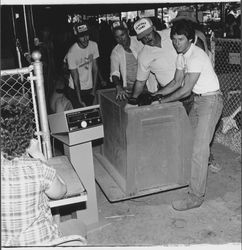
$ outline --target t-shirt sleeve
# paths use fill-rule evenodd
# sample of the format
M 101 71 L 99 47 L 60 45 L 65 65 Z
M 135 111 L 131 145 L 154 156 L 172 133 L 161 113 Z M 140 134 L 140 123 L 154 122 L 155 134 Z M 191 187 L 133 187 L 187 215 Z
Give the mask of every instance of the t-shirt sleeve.
M 98 48 L 97 43 L 94 42 L 93 45 L 93 59 L 97 59 L 99 56 L 99 52 Z
M 68 65 L 68 69 L 71 70 L 77 69 L 77 66 L 75 56 L 73 53 L 69 52 L 66 56 L 66 61 Z
M 191 58 L 187 64 L 187 72 L 190 73 L 200 73 L 202 70 L 203 66 L 205 62 L 204 57 L 193 57 L 195 58 Z
M 41 167 L 42 168 L 43 180 L 43 190 L 45 190 L 49 189 L 49 188 L 53 182 L 56 176 L 56 170 L 52 167 L 48 166 L 47 164 L 43 163 Z
M 137 80 L 140 81 L 144 81 L 148 79 L 150 72 L 150 70 L 149 63 L 144 60 L 143 55 L 144 54 L 140 53 L 138 55 L 138 63 L 137 76 Z
M 182 54 L 178 54 L 177 56 L 176 63 L 176 69 L 181 70 L 183 70 L 185 67 L 184 58 Z
M 110 60 L 110 80 L 112 83 L 112 77 L 113 75 L 119 77 L 120 79 L 120 72 L 119 68 L 120 68 L 119 58 L 117 53 L 115 49 L 113 49 L 111 53 Z

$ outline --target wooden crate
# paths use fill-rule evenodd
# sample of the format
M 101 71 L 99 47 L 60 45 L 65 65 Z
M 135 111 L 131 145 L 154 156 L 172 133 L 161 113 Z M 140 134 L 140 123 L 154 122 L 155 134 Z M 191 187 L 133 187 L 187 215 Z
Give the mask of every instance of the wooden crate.
M 136 106 L 126 105 L 126 102 L 117 102 L 115 99 L 115 89 L 107 89 L 99 91 L 99 102 L 102 114 L 104 126 L 104 142 L 101 147 L 101 150 L 95 154 L 100 164 L 123 192 L 123 198 L 145 195 L 149 193 L 185 186 L 188 184 L 190 175 L 190 164 L 192 145 L 192 129 L 184 108 L 182 103 L 178 102 L 163 104 L 154 104 L 146 106 Z M 105 177 L 100 185 L 106 185 Z M 97 181 L 99 176 L 96 176 Z

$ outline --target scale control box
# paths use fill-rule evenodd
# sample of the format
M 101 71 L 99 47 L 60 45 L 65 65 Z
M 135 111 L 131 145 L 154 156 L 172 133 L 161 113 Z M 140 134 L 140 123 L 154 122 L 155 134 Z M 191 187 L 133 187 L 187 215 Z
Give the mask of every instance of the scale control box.
M 92 105 L 94 106 L 89 106 L 87 107 L 70 110 L 54 114 L 49 115 L 48 118 L 49 122 L 50 130 L 52 134 L 63 133 L 72 132 L 80 130 L 84 130 L 90 128 L 102 125 L 102 120 L 101 116 L 100 107 L 99 105 Z
M 102 121 L 99 108 L 91 108 L 93 109 L 84 110 L 80 110 L 66 114 L 66 118 L 69 129 L 70 132 L 91 127 L 102 124 Z

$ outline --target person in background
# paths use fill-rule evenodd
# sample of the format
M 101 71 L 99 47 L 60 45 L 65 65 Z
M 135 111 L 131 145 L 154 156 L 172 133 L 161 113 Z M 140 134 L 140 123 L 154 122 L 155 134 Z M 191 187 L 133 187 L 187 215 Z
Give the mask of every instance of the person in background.
M 66 94 L 67 85 L 66 80 L 63 75 L 59 75 L 54 81 L 55 81 L 54 88 L 54 90 L 51 96 L 50 101 L 50 112 L 53 113 L 63 112 L 68 110 L 72 110 L 73 108 L 71 101 L 67 98 L 67 92 Z
M 73 28 L 76 41 L 70 48 L 67 54 L 64 59 L 64 62 L 66 62 L 70 71 L 69 86 L 68 93 L 68 97 L 71 101 L 74 108 L 79 108 L 81 107 L 93 105 L 94 99 L 96 92 L 98 72 L 98 68 L 97 59 L 99 56 L 99 52 L 98 47 L 96 42 L 89 40 L 89 28 L 87 23 L 83 21 L 75 24 Z
M 183 211 L 201 206 L 204 200 L 205 196 L 207 176 L 209 152 L 209 146 L 214 134 L 216 125 L 221 115 L 223 107 L 223 99 L 218 79 L 211 62 L 207 54 L 203 50 L 192 43 L 195 36 L 195 31 L 190 22 L 186 20 L 179 20 L 173 24 L 170 35 L 173 44 L 178 54 L 176 64 L 176 71 L 173 80 L 164 88 L 156 93 L 164 97 L 160 99 L 160 103 L 164 103 L 177 101 L 189 95 L 193 92 L 194 94 L 194 101 L 189 116 L 194 132 L 194 137 L 191 164 L 191 177 L 189 187 L 189 191 L 185 199 L 176 201 L 174 201 L 172 205 L 175 210 Z
M 86 229 L 82 221 L 75 219 L 67 220 L 57 225 L 52 216 L 48 200 L 51 199 L 60 199 L 64 197 L 67 192 L 67 187 L 65 183 L 58 175 L 53 167 L 48 164 L 46 159 L 40 150 L 38 141 L 34 137 L 34 131 L 33 114 L 29 106 L 18 103 L 11 102 L 10 104 L 7 103 L 1 104 L 1 201 L 1 242 L 2 246 L 51 246 L 57 244 L 70 245 L 82 245 L 86 243 Z M 78 241 L 67 242 L 62 241 L 73 235 L 79 235 L 83 237 L 82 242 Z
M 99 64 L 102 74 L 104 82 L 105 80 L 108 84 L 106 85 L 112 85 L 110 82 L 110 57 L 112 49 L 115 47 L 116 43 L 111 30 L 111 26 L 109 25 L 107 21 L 101 20 L 100 24 L 99 25 L 99 40 L 98 44 L 100 56 L 99 60 Z
M 240 38 L 241 36 L 241 14 L 239 14 L 236 19 L 236 24 L 234 28 L 234 38 Z
M 117 44 L 113 49 L 111 53 L 110 60 L 111 61 L 110 78 L 111 82 L 115 84 L 116 90 L 116 100 L 123 100 L 127 98 L 132 94 L 134 82 L 135 82 L 136 78 L 138 64 L 137 60 L 138 54 L 144 46 L 142 43 L 137 40 L 135 36 L 129 36 L 128 28 L 125 22 L 116 21 L 112 25 L 112 31 Z
M 235 36 L 236 28 L 237 24 L 235 16 L 231 13 L 229 13 L 225 18 L 225 32 L 224 34 L 226 38 L 235 38 Z
M 40 29 L 39 36 L 39 37 L 34 39 L 34 50 L 39 50 L 41 54 L 41 60 L 43 64 L 43 72 L 44 84 L 46 99 L 47 110 L 49 111 L 50 107 L 49 100 L 54 88 L 53 83 L 55 81 L 53 81 L 57 74 L 56 69 L 55 57 L 54 53 L 53 32 L 50 26 L 44 26 L 44 27 Z M 31 59 L 31 55 L 27 53 L 26 52 L 26 56 L 27 56 L 30 61 Z

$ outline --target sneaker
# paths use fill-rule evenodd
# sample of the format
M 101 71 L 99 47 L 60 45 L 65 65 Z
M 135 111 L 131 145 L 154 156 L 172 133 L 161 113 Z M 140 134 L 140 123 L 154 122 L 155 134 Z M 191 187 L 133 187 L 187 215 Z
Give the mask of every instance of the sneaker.
M 194 195 L 189 193 L 186 198 L 182 199 L 184 200 L 173 201 L 172 204 L 173 209 L 180 211 L 183 211 L 195 208 L 200 207 L 204 200 L 203 198 L 200 198 Z

